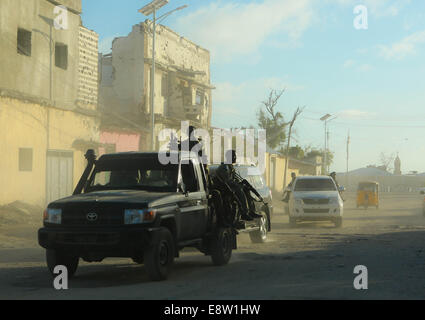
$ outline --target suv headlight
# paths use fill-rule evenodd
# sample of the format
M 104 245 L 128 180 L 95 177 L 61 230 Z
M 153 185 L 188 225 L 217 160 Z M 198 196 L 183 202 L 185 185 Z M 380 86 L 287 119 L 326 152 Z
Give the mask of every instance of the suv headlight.
M 54 224 L 61 224 L 62 210 L 63 209 L 58 209 L 48 208 L 44 211 L 44 215 L 43 218 L 44 222 Z
M 138 224 L 149 223 L 154 221 L 156 216 L 156 210 L 150 209 L 126 209 L 125 211 L 124 220 L 124 224 L 128 225 L 133 224 Z

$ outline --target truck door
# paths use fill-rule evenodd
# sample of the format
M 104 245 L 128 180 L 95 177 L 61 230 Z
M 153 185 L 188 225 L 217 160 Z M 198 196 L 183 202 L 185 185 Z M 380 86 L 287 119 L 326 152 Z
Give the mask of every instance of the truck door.
M 185 184 L 188 195 L 179 205 L 181 214 L 181 235 L 183 239 L 192 239 L 200 237 L 205 233 L 206 227 L 207 201 L 203 184 L 200 179 L 202 179 L 199 175 L 198 171 L 192 160 L 187 164 L 181 164 L 181 171 L 184 184 Z

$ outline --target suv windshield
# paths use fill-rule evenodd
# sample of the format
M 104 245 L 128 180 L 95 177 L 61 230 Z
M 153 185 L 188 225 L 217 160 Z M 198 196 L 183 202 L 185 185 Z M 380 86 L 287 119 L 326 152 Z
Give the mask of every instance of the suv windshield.
M 172 192 L 177 190 L 178 165 L 174 165 L 170 164 L 166 166 L 160 164 L 157 159 L 145 158 L 147 159 L 119 159 L 100 161 L 96 166 L 94 173 L 91 178 L 87 192 L 102 190 L 119 189 L 137 189 L 164 192 Z
M 336 187 L 334 183 L 331 179 L 299 179 L 301 180 L 297 180 L 294 189 L 294 191 L 336 191 Z
M 236 167 L 236 169 L 241 176 L 243 178 L 247 180 L 253 187 L 258 188 L 263 188 L 265 185 L 264 179 L 260 173 L 259 169 L 256 167 Z

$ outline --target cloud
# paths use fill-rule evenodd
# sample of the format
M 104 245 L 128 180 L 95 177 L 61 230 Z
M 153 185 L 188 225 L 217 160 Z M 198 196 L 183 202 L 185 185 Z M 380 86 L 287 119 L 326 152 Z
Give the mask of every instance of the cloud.
M 349 59 L 345 61 L 343 65 L 344 68 L 348 68 L 352 67 L 355 63 L 355 61 L 351 59 Z
M 369 64 L 363 64 L 359 66 L 358 70 L 362 72 L 368 72 L 372 70 L 373 68 L 374 67 Z
M 363 72 L 367 72 L 372 70 L 373 68 L 374 67 L 369 64 L 358 64 L 355 60 L 349 59 L 344 62 L 343 67 L 344 68 L 346 69 L 353 68 L 357 71 Z
M 418 31 L 406 37 L 400 41 L 393 44 L 389 46 L 381 45 L 378 46 L 379 54 L 382 58 L 383 57 L 388 60 L 401 60 L 409 56 L 416 54 L 417 46 L 425 42 L 425 30 L 421 31 Z
M 176 23 L 175 30 L 211 51 L 214 60 L 229 62 L 236 58 L 255 54 L 264 43 L 267 38 L 274 34 L 282 34 L 289 39 L 298 39 L 309 26 L 312 20 L 313 14 L 312 6 L 313 0 L 267 0 L 252 2 L 233 2 L 217 0 L 197 10 L 179 18 Z
M 360 4 L 358 0 L 336 0 L 340 5 L 351 6 L 355 6 L 361 4 L 366 6 L 370 14 L 376 17 L 392 17 L 397 16 L 404 7 L 410 3 L 410 0 L 363 0 Z M 329 1 L 327 2 L 335 3 L 335 0 Z

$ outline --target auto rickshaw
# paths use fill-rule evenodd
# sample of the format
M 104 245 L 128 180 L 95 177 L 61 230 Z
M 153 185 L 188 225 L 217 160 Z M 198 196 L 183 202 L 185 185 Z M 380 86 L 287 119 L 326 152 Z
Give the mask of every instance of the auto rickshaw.
M 375 206 L 377 210 L 379 207 L 379 195 L 378 191 L 379 187 L 379 183 L 372 181 L 362 181 L 364 182 L 359 182 L 357 192 L 357 202 L 356 204 L 358 209 L 361 205 L 362 206 L 366 209 L 370 206 Z

